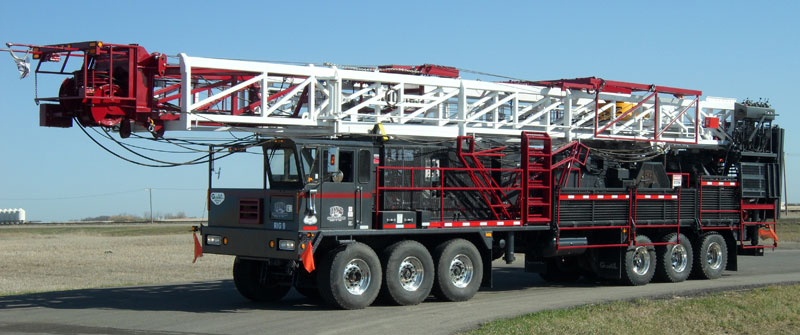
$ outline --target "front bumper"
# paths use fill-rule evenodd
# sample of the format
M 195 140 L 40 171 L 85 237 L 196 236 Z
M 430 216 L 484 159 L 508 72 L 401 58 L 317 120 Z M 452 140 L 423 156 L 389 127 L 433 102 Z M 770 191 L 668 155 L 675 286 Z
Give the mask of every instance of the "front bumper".
M 299 233 L 291 231 L 270 230 L 249 228 L 201 226 L 201 241 L 203 248 L 203 253 L 241 256 L 257 258 L 268 258 L 294 260 L 298 259 L 298 250 L 278 250 L 279 240 L 291 240 L 295 241 L 295 245 L 299 246 Z M 227 244 L 217 245 L 210 245 L 206 244 L 206 235 L 216 235 L 227 239 Z M 270 241 L 275 242 L 270 248 Z

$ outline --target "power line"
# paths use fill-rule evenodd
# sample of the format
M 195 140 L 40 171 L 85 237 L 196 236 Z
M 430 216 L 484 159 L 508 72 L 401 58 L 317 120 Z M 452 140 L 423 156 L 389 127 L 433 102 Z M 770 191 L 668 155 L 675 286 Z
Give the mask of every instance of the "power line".
M 131 190 L 115 192 L 85 195 L 73 196 L 56 197 L 44 198 L 0 198 L 0 200 L 7 201 L 27 201 L 50 200 L 67 200 L 71 199 L 92 198 L 113 195 L 127 194 L 135 192 L 142 192 L 138 189 L 136 190 Z
M 35 201 L 58 200 L 66 200 L 75 199 L 92 198 L 103 197 L 113 195 L 129 194 L 133 193 L 142 192 L 142 189 L 136 189 L 132 190 L 128 190 L 115 192 L 102 193 L 83 195 L 69 196 L 42 198 L 0 198 L 0 201 Z M 166 191 L 204 191 L 207 189 L 201 188 L 149 188 L 153 190 Z

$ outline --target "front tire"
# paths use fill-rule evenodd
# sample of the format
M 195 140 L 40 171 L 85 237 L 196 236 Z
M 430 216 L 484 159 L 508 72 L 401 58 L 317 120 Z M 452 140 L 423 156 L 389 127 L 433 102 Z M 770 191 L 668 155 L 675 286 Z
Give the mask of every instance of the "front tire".
M 656 255 L 655 248 L 651 245 L 652 241 L 646 236 L 638 234 L 633 245 L 629 246 L 625 254 L 622 275 L 622 282 L 627 285 L 635 286 L 644 285 L 650 282 L 655 274 L 656 263 Z
M 375 299 L 379 293 L 382 279 L 382 274 L 380 262 L 374 251 L 365 244 L 356 242 L 348 244 L 331 251 L 321 264 L 317 278 L 317 282 L 320 294 L 324 301 L 333 306 L 344 309 L 361 309 L 370 305 Z
M 317 287 L 317 270 L 309 274 L 302 266 L 297 269 L 297 277 L 294 286 L 297 292 L 311 300 L 317 300 L 321 298 L 319 291 Z
M 233 269 L 233 277 L 235 286 L 241 295 L 250 300 L 258 302 L 271 302 L 280 300 L 287 294 L 291 286 L 289 281 L 273 272 L 265 261 L 241 259 L 238 255 L 235 259 Z
M 684 234 L 672 233 L 665 236 L 661 241 L 667 243 L 677 243 L 673 245 L 656 246 L 657 258 L 656 276 L 660 281 L 669 282 L 681 282 L 687 279 L 691 272 L 693 264 L 693 252 L 691 244 L 689 240 Z
M 436 265 L 436 275 L 433 293 L 437 298 L 447 301 L 465 301 L 471 299 L 477 292 L 481 284 L 483 272 L 483 265 L 481 256 L 474 244 L 464 239 L 452 239 L 441 244 L 435 249 L 434 257 Z
M 711 232 L 700 236 L 697 251 L 694 262 L 694 268 L 693 273 L 696 273 L 697 277 L 703 279 L 715 279 L 720 278 L 727 264 L 728 253 L 727 246 L 723 237 L 719 233 Z

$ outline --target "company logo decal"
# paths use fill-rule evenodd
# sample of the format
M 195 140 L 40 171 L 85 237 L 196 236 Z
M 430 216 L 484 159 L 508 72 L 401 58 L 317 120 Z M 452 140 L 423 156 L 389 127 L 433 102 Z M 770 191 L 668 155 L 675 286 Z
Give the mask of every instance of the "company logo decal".
M 219 205 L 224 202 L 225 198 L 225 194 L 220 192 L 214 192 L 210 194 L 210 198 L 211 202 L 215 205 Z
M 331 206 L 329 210 L 329 216 L 327 217 L 328 221 L 334 222 L 341 221 L 345 220 L 344 213 L 344 208 L 340 206 Z

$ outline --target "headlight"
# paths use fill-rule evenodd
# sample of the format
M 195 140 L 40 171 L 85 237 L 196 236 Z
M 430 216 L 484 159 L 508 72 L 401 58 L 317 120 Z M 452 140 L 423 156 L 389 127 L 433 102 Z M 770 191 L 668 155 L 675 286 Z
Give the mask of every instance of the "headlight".
M 287 250 L 292 251 L 290 250 L 295 250 L 295 241 L 291 240 L 279 240 L 279 243 L 278 248 L 281 250 Z
M 206 235 L 206 244 L 208 245 L 212 245 L 217 246 L 221 245 L 221 240 L 222 240 L 221 236 L 215 235 Z

